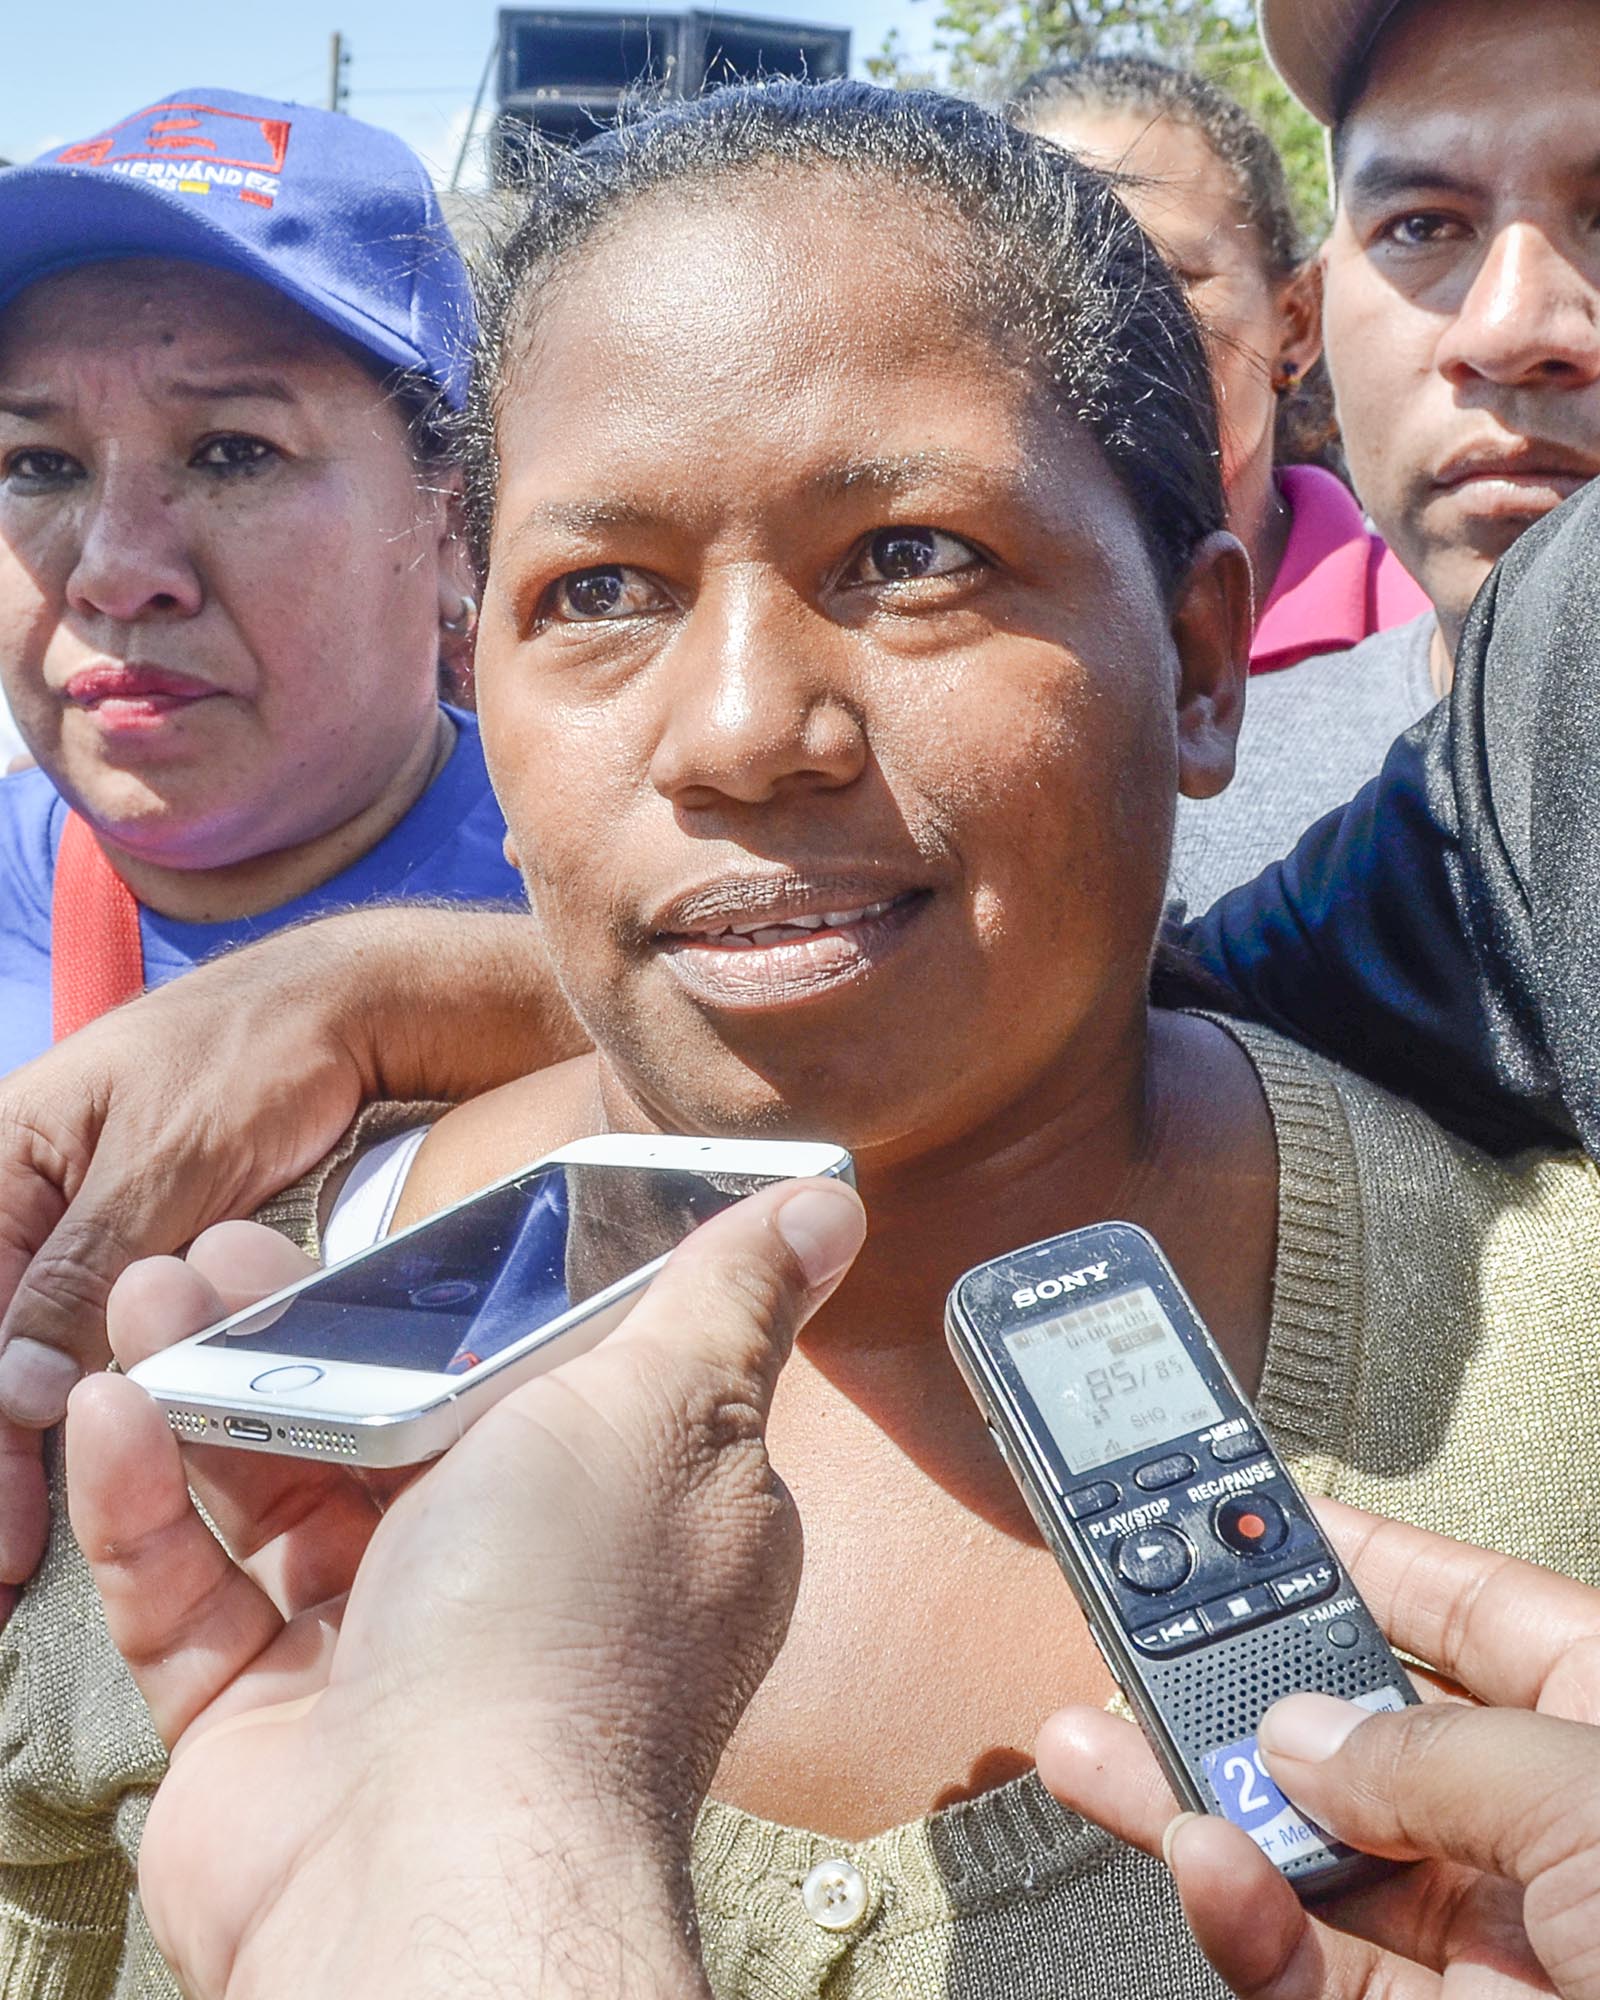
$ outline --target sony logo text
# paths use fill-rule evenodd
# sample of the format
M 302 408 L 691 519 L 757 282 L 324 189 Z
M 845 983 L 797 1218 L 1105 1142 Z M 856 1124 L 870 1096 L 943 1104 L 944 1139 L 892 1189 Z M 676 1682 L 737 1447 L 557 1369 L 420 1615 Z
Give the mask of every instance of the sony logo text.
M 1065 1294 L 1105 1280 L 1109 1269 L 1109 1262 L 1102 1262 L 1039 1280 L 1034 1286 L 1021 1288 L 1012 1294 L 1013 1305 L 1021 1310 L 1039 1302 L 1053 1300 Z

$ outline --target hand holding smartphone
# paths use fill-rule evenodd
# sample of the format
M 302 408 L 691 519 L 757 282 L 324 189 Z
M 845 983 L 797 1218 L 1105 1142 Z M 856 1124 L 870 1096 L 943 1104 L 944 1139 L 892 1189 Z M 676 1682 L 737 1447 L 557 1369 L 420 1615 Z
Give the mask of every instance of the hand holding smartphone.
M 519 1384 L 593 1347 L 617 1324 L 676 1243 L 708 1217 L 775 1181 L 813 1176 L 854 1179 L 849 1153 L 830 1144 L 604 1135 L 576 1142 L 448 1209 L 137 1364 L 130 1376 L 162 1406 L 172 1429 L 185 1441 L 376 1468 L 412 1465 L 446 1450 L 480 1414 Z

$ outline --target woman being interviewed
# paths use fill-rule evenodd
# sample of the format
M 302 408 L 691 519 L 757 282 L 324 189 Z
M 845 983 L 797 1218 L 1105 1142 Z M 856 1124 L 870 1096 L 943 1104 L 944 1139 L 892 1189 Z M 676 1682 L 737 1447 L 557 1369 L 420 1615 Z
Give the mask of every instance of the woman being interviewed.
M 108 1006 L 229 946 L 326 908 L 409 895 L 500 900 L 518 895 L 471 717 L 439 704 L 440 659 L 463 660 L 475 615 L 439 420 L 464 400 L 473 319 L 465 271 L 421 164 L 400 141 L 349 118 L 216 90 L 186 91 L 0 179 L 0 679 L 38 769 L 0 784 L 0 1073 Z
M 872 1229 L 857 1267 L 808 1329 L 778 1388 L 769 1441 L 805 1524 L 805 1573 L 785 1648 L 734 1733 L 697 1834 L 698 1934 L 720 1995 L 1193 1995 L 1214 1992 L 1160 1868 L 1054 1806 L 1026 1752 L 1049 1711 L 1112 1691 L 1092 1642 L 942 1346 L 943 1295 L 963 1268 L 1034 1237 L 1119 1214 L 1156 1234 L 1306 1483 L 1592 1574 L 1590 1445 L 1600 1444 L 1582 1328 L 1586 1280 L 1524 1296 L 1526 1270 L 1588 1272 L 1600 1243 L 1591 1171 L 1578 1161 L 1484 1161 L 1406 1108 L 1269 1036 L 1151 1007 L 1150 972 L 1176 797 L 1226 783 L 1250 624 L 1249 571 L 1225 515 L 1205 354 L 1175 281 L 1099 176 L 969 104 L 848 84 L 734 90 L 665 111 L 554 164 L 503 259 L 476 386 L 472 507 L 489 570 L 478 666 L 486 746 L 547 948 L 597 1053 L 459 1108 L 390 1172 L 409 1220 L 576 1134 L 600 1128 L 832 1136 L 854 1150 Z M 162 1768 L 147 1722 L 105 1662 L 87 1578 L 62 1540 L 3 1635 L 14 1716 L 92 1715 L 75 1738 L 33 1727 L 0 1786 L 0 1842 L 11 1860 L 77 1857 L 76 1908 L 119 1909 L 130 1801 Z M 285 1646 L 146 1621 L 130 1649 L 159 1662 L 160 1722 L 175 1737 L 254 1661 L 268 1702 L 315 1691 L 318 1606 L 348 1582 L 367 1499 L 330 1468 L 240 1467 L 188 1461 L 225 1531 L 246 1540 L 273 1492 L 272 1590 L 296 1625 Z M 167 1262 L 128 1279 L 112 1326 L 124 1361 L 215 1314 L 214 1274 L 239 1296 L 247 1246 L 268 1279 L 296 1254 L 232 1225 L 185 1270 Z M 7 1890 L 16 1952 L 57 1939 L 35 1877 Z M 72 1620 L 101 1671 L 92 1686 L 47 1640 Z M 491 1689 L 483 1727 L 512 1726 L 521 1690 Z

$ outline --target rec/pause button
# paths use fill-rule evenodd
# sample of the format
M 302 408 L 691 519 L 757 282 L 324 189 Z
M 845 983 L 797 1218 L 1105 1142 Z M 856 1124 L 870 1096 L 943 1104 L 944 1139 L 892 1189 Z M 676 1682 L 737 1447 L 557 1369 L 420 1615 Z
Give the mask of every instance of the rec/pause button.
M 1125 1538 L 1119 1545 L 1116 1558 L 1116 1571 L 1132 1587 L 1146 1594 L 1160 1594 L 1173 1590 L 1186 1581 L 1193 1568 L 1193 1551 L 1184 1536 L 1171 1527 L 1155 1526 Z

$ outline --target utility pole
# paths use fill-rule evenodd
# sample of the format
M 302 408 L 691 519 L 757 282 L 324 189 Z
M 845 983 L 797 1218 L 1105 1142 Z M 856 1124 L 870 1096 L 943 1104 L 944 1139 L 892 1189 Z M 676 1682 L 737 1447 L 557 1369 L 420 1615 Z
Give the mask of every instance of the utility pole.
M 347 77 L 351 56 L 341 32 L 335 30 L 330 36 L 330 54 L 328 110 L 341 113 L 347 109 L 349 92 Z

